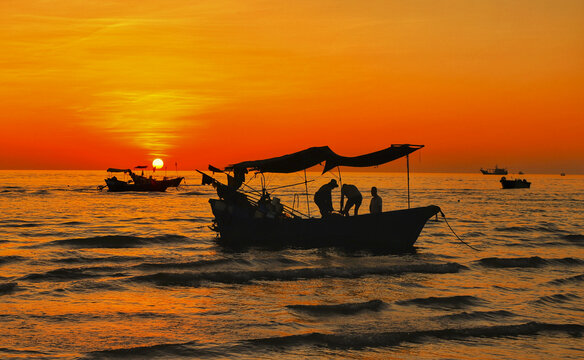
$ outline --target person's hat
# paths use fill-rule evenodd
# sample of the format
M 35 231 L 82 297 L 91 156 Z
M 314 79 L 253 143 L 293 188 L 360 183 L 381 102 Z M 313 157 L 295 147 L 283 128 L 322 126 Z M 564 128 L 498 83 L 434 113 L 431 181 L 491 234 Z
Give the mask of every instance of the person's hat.
M 330 182 L 334 187 L 338 187 L 337 181 L 334 179 L 333 178 Z

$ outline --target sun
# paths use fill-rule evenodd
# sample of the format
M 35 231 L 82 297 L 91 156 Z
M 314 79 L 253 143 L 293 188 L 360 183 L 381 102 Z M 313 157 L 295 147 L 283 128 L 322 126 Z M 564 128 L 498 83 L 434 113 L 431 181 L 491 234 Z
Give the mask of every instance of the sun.
M 153 160 L 152 164 L 153 168 L 158 169 L 162 168 L 164 165 L 164 161 L 158 158 L 154 160 Z

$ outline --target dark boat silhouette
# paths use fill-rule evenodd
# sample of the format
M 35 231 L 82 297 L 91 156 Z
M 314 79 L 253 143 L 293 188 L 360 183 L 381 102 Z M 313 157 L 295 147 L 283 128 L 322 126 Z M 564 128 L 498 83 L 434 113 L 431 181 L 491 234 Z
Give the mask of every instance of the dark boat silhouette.
M 152 192 L 164 192 L 168 187 L 178 187 L 184 178 L 184 177 L 169 178 L 165 177 L 162 179 L 158 179 L 148 175 L 148 177 L 134 173 L 131 169 L 125 169 L 109 168 L 107 173 L 117 173 L 128 174 L 131 179 L 126 181 L 118 179 L 117 176 L 113 175 L 105 179 L 106 184 L 109 192 L 122 192 L 129 191 Z M 138 166 L 134 168 L 142 169 L 147 168 L 144 166 Z
M 503 168 L 498 168 L 497 164 L 494 169 L 485 169 L 481 168 L 480 170 L 483 175 L 507 175 L 508 173 L 507 169 Z
M 507 179 L 503 176 L 500 180 L 503 189 L 507 189 L 526 188 L 530 188 L 531 182 L 529 182 L 525 179 Z
M 332 214 L 323 218 L 317 218 L 302 214 L 292 208 L 282 205 L 278 208 L 279 200 L 270 199 L 268 191 L 264 186 L 261 191 L 239 191 L 249 170 L 260 174 L 267 173 L 290 173 L 300 171 L 305 171 L 305 181 L 296 185 L 307 185 L 306 169 L 324 162 L 324 173 L 338 166 L 366 167 L 380 165 L 404 157 L 408 157 L 408 181 L 409 179 L 409 154 L 423 147 L 423 145 L 393 145 L 388 148 L 377 152 L 355 157 L 345 157 L 337 155 L 328 147 L 315 147 L 279 157 L 261 160 L 241 162 L 230 166 L 222 170 L 209 166 L 209 170 L 216 172 L 228 172 L 228 185 L 224 184 L 202 172 L 203 184 L 213 185 L 217 190 L 219 198 L 209 200 L 214 217 L 212 229 L 219 234 L 218 243 L 231 247 L 263 246 L 268 247 L 297 247 L 304 248 L 335 247 L 367 249 L 381 249 L 392 252 L 411 250 L 427 221 L 441 211 L 439 207 L 432 205 L 423 207 L 409 208 L 409 190 L 408 193 L 408 209 L 353 216 L 343 216 L 339 214 Z M 272 203 L 272 207 L 263 205 Z

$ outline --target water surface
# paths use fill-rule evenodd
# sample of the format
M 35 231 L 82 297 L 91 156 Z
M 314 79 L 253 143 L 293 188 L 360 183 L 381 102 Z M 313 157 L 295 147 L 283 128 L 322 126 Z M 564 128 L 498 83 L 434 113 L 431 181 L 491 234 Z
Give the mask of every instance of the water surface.
M 5 358 L 313 358 L 481 358 L 485 359 L 582 358 L 584 323 L 584 176 L 522 175 L 533 183 L 531 189 L 501 190 L 497 177 L 478 174 L 411 174 L 411 206 L 440 205 L 454 231 L 476 251 L 458 241 L 442 218 L 428 223 L 410 254 L 349 253 L 336 249 L 232 250 L 219 247 L 209 227 L 212 217 L 207 199 L 215 196 L 212 187 L 198 185 L 201 177 L 185 171 L 186 185 L 163 193 L 111 193 L 96 191 L 106 174 L 99 171 L 0 171 L 0 357 Z M 407 207 L 406 175 L 391 173 L 342 173 L 342 182 L 356 184 L 365 196 L 361 212 L 368 212 L 370 186 L 377 185 L 386 210 Z M 275 195 L 289 205 L 300 198 L 300 212 L 317 214 L 313 202 L 308 210 L 302 186 L 276 190 Z M 301 175 L 266 176 L 269 187 L 304 181 Z M 317 180 L 308 184 L 311 194 L 330 178 L 313 175 Z M 338 209 L 338 190 L 333 200 Z

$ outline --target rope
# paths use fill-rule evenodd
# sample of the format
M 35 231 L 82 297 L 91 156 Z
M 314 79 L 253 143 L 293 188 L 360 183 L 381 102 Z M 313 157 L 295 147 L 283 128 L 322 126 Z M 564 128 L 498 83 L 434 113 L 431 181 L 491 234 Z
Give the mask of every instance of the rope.
M 454 231 L 447 221 L 445 216 L 443 212 L 441 210 L 440 212 L 445 222 L 451 231 L 458 240 L 470 248 L 476 251 L 480 251 L 479 249 L 475 248 L 461 239 Z

